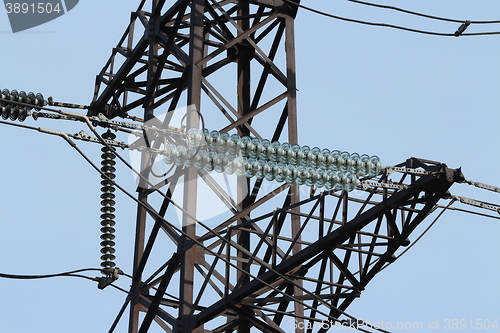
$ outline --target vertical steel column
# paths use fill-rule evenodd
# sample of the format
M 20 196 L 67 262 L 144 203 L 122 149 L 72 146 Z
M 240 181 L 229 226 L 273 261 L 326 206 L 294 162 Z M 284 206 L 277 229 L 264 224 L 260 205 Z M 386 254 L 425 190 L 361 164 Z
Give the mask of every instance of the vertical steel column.
M 204 0 L 193 0 L 191 4 L 190 39 L 188 72 L 187 105 L 193 105 L 197 110 L 201 110 L 201 94 L 202 68 L 196 64 L 202 60 L 205 47 L 203 42 L 204 36 L 204 24 L 203 20 L 204 12 Z M 179 244 L 179 253 L 181 253 L 179 303 L 179 319 L 178 326 L 173 330 L 179 332 L 191 332 L 190 326 L 193 320 L 194 281 L 197 250 L 197 246 L 190 241 L 185 236 L 181 236 L 181 240 Z M 198 171 L 194 168 L 187 168 L 184 174 L 184 182 L 182 228 L 185 233 L 191 237 L 196 238 L 196 221 L 192 219 L 196 217 Z M 188 113 L 186 123 L 188 128 L 197 126 L 198 123 L 192 115 Z M 203 332 L 203 325 L 194 330 L 197 332 Z
M 132 281 L 131 292 L 130 310 L 129 329 L 129 333 L 137 333 L 139 328 L 139 314 L 141 306 L 139 302 L 140 300 L 140 293 L 141 275 L 136 275 L 138 266 L 143 254 L 145 233 L 146 217 L 146 210 L 140 205 L 138 205 L 136 221 L 135 243 L 134 247 L 133 270 L 133 275 L 134 277 Z M 138 200 L 143 203 L 147 204 L 147 198 L 146 189 L 139 186 L 138 189 Z M 146 151 L 144 152 L 141 161 L 143 167 L 148 158 Z
M 285 49 L 286 55 L 288 100 L 287 104 L 288 110 L 288 136 L 290 144 L 298 144 L 298 138 L 297 99 L 296 65 L 295 52 L 295 39 L 294 20 L 296 13 L 290 12 L 285 18 Z M 291 226 L 292 235 L 299 235 L 301 226 L 300 215 L 300 207 L 298 206 L 292 209 Z M 291 186 L 289 193 L 292 205 L 300 201 L 300 190 L 299 185 L 295 184 Z M 303 319 L 299 319 L 304 316 L 304 308 L 301 304 L 294 302 L 294 309 L 297 317 L 297 321 L 303 323 Z M 300 236 L 293 246 L 292 253 L 295 254 L 301 251 Z M 303 295 L 302 290 L 294 286 L 294 296 L 298 298 Z M 299 333 L 304 332 L 304 325 L 298 325 L 294 332 Z M 302 286 L 302 280 L 296 280 L 297 284 Z
M 238 113 L 241 118 L 250 112 L 251 102 L 251 61 L 253 57 L 253 48 L 245 39 L 237 45 L 238 50 L 237 57 L 237 87 Z M 240 211 L 249 206 L 249 191 L 250 181 L 244 175 L 238 178 L 238 194 L 237 198 Z M 238 250 L 237 256 L 239 257 L 238 265 L 243 271 L 237 271 L 237 279 L 239 284 L 243 285 L 249 282 L 250 278 L 244 271 L 250 271 L 250 267 L 246 264 L 250 258 L 245 254 Z M 243 31 L 247 31 L 250 26 L 250 20 L 248 16 L 250 12 L 249 3 L 240 1 L 237 6 L 238 16 L 243 18 L 237 21 Z M 250 248 L 250 233 L 247 231 L 239 231 L 237 243 L 249 251 Z M 241 315 L 238 321 L 238 333 L 250 333 L 251 323 Z M 238 126 L 238 133 L 241 137 L 250 135 L 250 131 L 244 126 Z M 238 224 L 244 223 L 247 219 L 239 219 Z M 247 311 L 245 308 L 241 311 Z
M 143 255 L 145 241 L 147 212 L 143 206 L 138 205 L 136 221 L 136 227 L 133 266 L 133 278 L 131 290 L 132 292 L 132 297 L 130 305 L 129 333 L 137 333 L 139 329 L 139 312 L 145 308 L 140 304 L 140 290 L 142 278 L 142 274 L 137 274 L 138 267 Z M 148 190 L 149 186 L 146 180 L 148 180 L 151 168 L 150 161 L 150 154 L 147 150 L 141 153 L 141 177 L 138 188 L 138 200 L 146 205 L 148 201 Z M 159 46 L 153 37 L 149 43 L 149 58 L 147 76 L 149 83 L 147 89 L 152 88 L 151 85 L 158 69 L 157 63 Z M 154 104 L 155 94 L 153 93 L 150 99 L 144 101 L 144 120 L 147 121 L 154 117 Z M 152 4 L 151 13 L 157 13 L 149 19 L 156 24 L 149 29 L 151 30 L 159 28 L 159 12 L 155 12 L 160 0 L 152 0 Z M 147 31 L 150 35 L 154 35 L 154 31 Z M 154 91 L 157 88 L 153 87 Z

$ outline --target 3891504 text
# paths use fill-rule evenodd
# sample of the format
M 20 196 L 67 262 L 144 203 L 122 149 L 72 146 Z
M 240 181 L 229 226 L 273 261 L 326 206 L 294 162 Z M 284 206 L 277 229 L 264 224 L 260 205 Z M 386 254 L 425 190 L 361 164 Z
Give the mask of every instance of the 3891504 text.
M 496 330 L 500 329 L 499 323 L 497 319 L 492 320 L 488 319 L 444 319 L 442 328 L 446 330 Z M 439 323 L 437 320 L 435 323 L 431 322 L 429 328 L 433 329 L 433 324 L 439 327 Z
M 49 2 L 40 2 L 38 3 L 5 3 L 5 6 L 7 14 L 44 14 L 59 13 L 64 10 L 61 7 L 59 2 L 53 4 Z

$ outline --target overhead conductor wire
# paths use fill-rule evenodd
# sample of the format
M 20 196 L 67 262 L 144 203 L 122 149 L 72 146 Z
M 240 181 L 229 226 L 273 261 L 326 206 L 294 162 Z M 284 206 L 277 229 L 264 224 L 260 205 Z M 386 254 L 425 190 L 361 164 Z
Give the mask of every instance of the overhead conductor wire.
M 407 31 L 417 33 L 430 35 L 450 37 L 467 36 L 490 35 L 495 35 L 500 34 L 500 31 L 489 32 L 467 33 L 463 33 L 463 30 L 460 34 L 454 33 L 444 33 L 428 31 L 410 28 L 386 23 L 381 23 L 371 22 L 360 20 L 343 17 L 324 12 L 298 3 L 294 1 L 288 0 L 282 0 L 290 4 L 320 15 L 339 20 L 355 23 L 373 26 L 378 26 L 385 27 Z M 451 20 L 449 21 L 461 23 L 468 22 L 467 25 L 473 22 L 478 23 L 478 22 L 485 23 L 499 23 L 496 21 L 469 21 Z M 424 13 L 418 16 L 426 16 Z M 431 18 L 430 15 L 426 17 Z M 447 18 L 442 20 L 448 20 Z
M 76 274 L 81 272 L 90 271 L 101 271 L 100 269 L 92 268 L 85 268 L 87 269 L 82 269 L 66 272 L 53 274 L 37 275 L 28 275 L 10 274 L 0 273 L 0 278 L 26 280 L 41 279 L 57 277 L 77 277 L 87 279 L 93 281 L 99 281 L 99 277 L 93 278 L 80 274 Z M 113 284 L 109 284 L 113 287 L 125 293 L 129 292 Z
M 463 20 L 453 19 L 436 16 L 426 14 L 408 10 L 394 6 L 384 5 L 363 1 L 356 0 L 345 0 L 347 1 L 364 5 L 387 9 L 398 11 L 409 14 L 423 17 L 431 19 L 457 23 L 463 23 Z M 500 20 L 492 21 L 476 21 L 470 20 L 470 24 L 496 24 L 500 23 Z
M 57 277 L 65 276 L 69 276 L 80 277 L 92 280 L 96 280 L 94 278 L 90 278 L 90 277 L 78 274 L 76 273 L 79 273 L 89 271 L 100 271 L 100 269 L 88 268 L 84 269 L 82 269 L 66 272 L 53 274 L 37 275 L 19 275 L 0 273 L 0 278 L 17 279 L 39 279 Z

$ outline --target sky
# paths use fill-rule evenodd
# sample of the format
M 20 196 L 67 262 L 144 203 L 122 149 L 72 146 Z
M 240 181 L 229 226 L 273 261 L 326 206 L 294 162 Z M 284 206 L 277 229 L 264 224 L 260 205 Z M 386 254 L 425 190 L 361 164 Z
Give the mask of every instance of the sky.
M 467 179 L 500 186 L 498 149 L 500 50 L 500 35 L 481 36 L 441 37 L 339 21 L 300 9 L 296 21 L 296 41 L 299 135 L 299 143 L 379 156 L 385 165 L 395 165 L 413 156 L 442 162 L 453 168 L 461 167 Z M 63 139 L 1 124 L 0 195 L 0 273 L 33 275 L 58 273 L 83 268 L 96 268 L 99 264 L 99 176 Z M 500 220 L 449 210 L 410 251 L 374 279 L 346 312 L 373 323 L 420 323 L 436 332 L 449 332 L 445 326 L 455 320 L 473 323 L 500 322 L 498 242 L 500 235 Z M 0 40 L 1 88 L 40 92 L 62 102 L 89 104 L 93 95 L 95 76 L 102 68 L 125 29 L 139 1 L 109 0 L 98 4 L 82 1 L 70 12 L 46 24 L 15 34 L 11 31 L 6 13 L 0 10 Z M 93 281 L 69 277 L 38 280 L 18 280 L 0 279 L 0 332 L 106 332 L 124 301 L 124 294 L 115 289 L 98 290 Z M 388 23 L 430 31 L 453 33 L 460 24 L 420 18 L 384 9 L 376 9 L 342 0 L 302 2 L 306 5 L 337 15 L 367 21 Z M 406 9 L 461 20 L 500 20 L 500 3 L 491 0 L 459 1 L 455 0 L 404 2 L 386 0 L 384 4 L 402 6 Z M 135 214 L 135 203 L 119 193 L 117 205 L 119 267 L 131 272 Z M 453 194 L 499 203 L 500 195 L 457 184 L 450 189 Z M 77 133 L 84 125 L 28 119 L 24 124 Z M 133 175 L 123 167 L 117 170 L 118 181 L 133 193 L 135 189 Z M 99 164 L 100 147 L 89 143 L 78 143 L 89 157 Z M 500 31 L 500 24 L 473 25 L 466 32 Z M 129 281 L 123 276 L 116 284 L 127 290 Z M 116 331 L 126 331 L 126 325 Z

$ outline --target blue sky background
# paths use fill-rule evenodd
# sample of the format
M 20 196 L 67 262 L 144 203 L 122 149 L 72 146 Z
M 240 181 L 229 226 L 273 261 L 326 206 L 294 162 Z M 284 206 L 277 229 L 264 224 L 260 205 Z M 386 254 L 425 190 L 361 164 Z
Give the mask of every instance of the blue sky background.
M 500 186 L 498 149 L 500 50 L 500 35 L 468 37 L 438 37 L 338 21 L 300 10 L 296 22 L 297 67 L 299 110 L 299 142 L 303 144 L 381 156 L 384 165 L 395 165 L 413 156 L 447 163 L 451 167 L 461 167 L 467 179 Z M 0 131 L 2 146 L 0 169 L 0 272 L 14 274 L 50 274 L 99 265 L 99 176 L 69 145 L 59 138 L 2 125 Z M 500 221 L 449 210 L 415 247 L 393 265 L 378 275 L 363 294 L 346 312 L 373 322 L 423 322 L 440 322 L 438 332 L 445 332 L 446 319 L 500 321 L 499 253 Z M 2 88 L 40 92 L 59 101 L 90 104 L 96 77 L 121 36 L 138 1 L 110 0 L 97 4 L 82 1 L 69 13 L 49 23 L 21 33 L 12 34 L 5 11 L 0 11 L 0 56 Z M 100 291 L 94 282 L 76 278 L 62 278 L 25 281 L 0 279 L 0 332 L 106 332 L 126 297 L 121 292 L 110 288 Z M 460 24 L 440 22 L 386 10 L 365 7 L 341 0 L 302 3 L 336 15 L 376 22 L 390 23 L 425 30 L 453 33 Z M 384 3 L 434 15 L 465 20 L 500 20 L 500 3 L 493 1 L 420 0 L 411 2 L 389 1 Z M 136 204 L 119 193 L 117 200 L 118 265 L 130 274 Z M 500 196 L 456 184 L 451 193 L 499 203 Z M 28 119 L 25 124 L 76 133 L 84 127 L 77 124 Z M 133 192 L 135 188 L 132 174 L 123 167 L 117 171 L 119 182 Z M 100 146 L 78 143 L 88 155 L 99 164 Z M 467 32 L 500 31 L 499 25 L 470 26 Z M 127 290 L 129 282 L 124 276 L 117 283 Z M 124 324 L 117 332 L 127 330 Z

